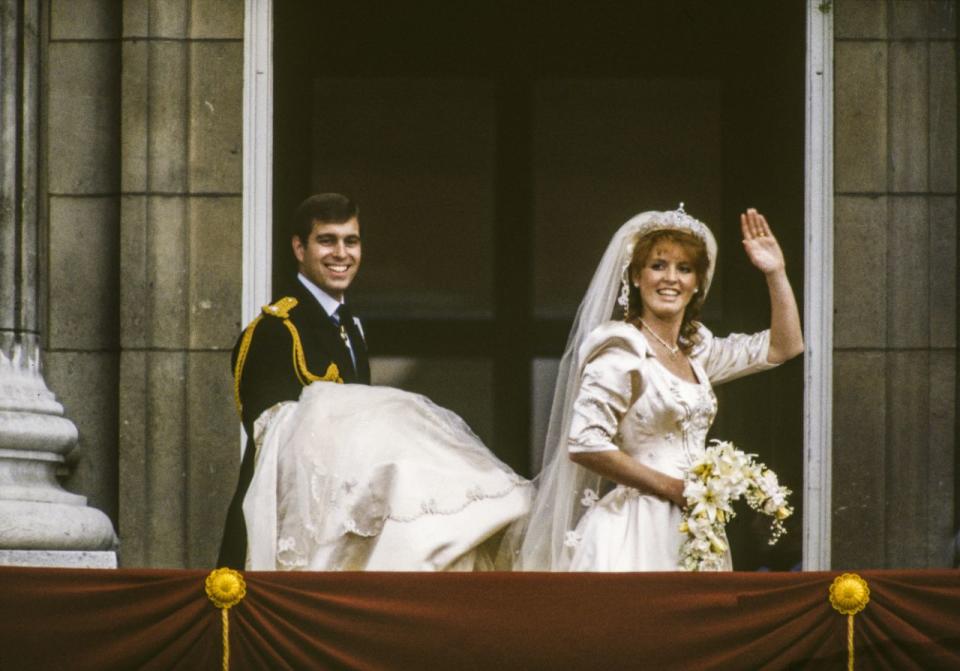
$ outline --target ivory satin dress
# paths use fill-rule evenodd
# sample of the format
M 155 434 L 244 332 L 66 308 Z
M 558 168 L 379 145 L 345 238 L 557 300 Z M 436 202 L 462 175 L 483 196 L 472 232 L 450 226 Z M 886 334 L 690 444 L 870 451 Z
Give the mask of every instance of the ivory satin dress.
M 261 414 L 255 425 L 256 468 L 243 505 L 249 540 L 246 567 L 251 570 L 344 570 L 417 571 L 494 569 L 499 532 L 528 512 L 534 488 L 494 456 L 459 416 L 419 395 L 388 387 L 317 382 L 305 387 L 298 402 L 282 402 Z
M 643 464 L 680 479 L 692 461 L 704 452 L 706 437 L 718 407 L 712 386 L 741 376 L 775 367 L 767 361 L 769 330 L 750 335 L 735 334 L 722 338 L 714 337 L 703 325 L 700 329 L 701 341 L 694 349 L 689 359 L 698 384 L 683 380 L 667 370 L 656 358 L 643 334 L 629 323 L 610 321 L 596 328 L 581 346 L 580 360 L 584 362 L 580 389 L 574 404 L 568 447 L 570 452 L 622 451 Z M 604 492 L 580 492 L 585 511 L 572 533 L 567 533 L 571 571 L 680 571 L 679 549 L 684 537 L 680 531 L 681 509 L 670 501 L 619 484 Z M 728 569 L 733 569 L 728 553 Z

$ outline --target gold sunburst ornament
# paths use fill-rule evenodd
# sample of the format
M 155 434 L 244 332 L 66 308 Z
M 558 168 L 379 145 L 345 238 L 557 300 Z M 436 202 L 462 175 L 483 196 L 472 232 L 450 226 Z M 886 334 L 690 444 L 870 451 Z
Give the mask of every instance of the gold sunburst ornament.
M 214 570 L 205 578 L 205 591 L 208 597 L 217 608 L 221 609 L 222 627 L 222 644 L 223 648 L 222 665 L 223 671 L 229 671 L 229 620 L 228 613 L 229 609 L 239 603 L 246 596 L 246 586 L 245 581 L 241 573 L 235 570 L 223 567 Z
M 869 601 L 870 590 L 866 581 L 858 575 L 853 573 L 844 573 L 834 579 L 829 589 L 829 600 L 834 609 L 842 614 L 847 615 L 848 623 L 847 645 L 848 649 L 848 671 L 854 671 L 854 616 L 865 608 Z

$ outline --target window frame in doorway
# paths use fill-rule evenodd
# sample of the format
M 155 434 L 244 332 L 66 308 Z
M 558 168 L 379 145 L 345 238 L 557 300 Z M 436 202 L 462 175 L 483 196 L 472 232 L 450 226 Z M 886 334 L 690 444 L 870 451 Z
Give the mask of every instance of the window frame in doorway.
M 833 18 L 829 3 L 807 0 L 806 21 L 805 212 L 804 326 L 807 346 L 804 359 L 803 450 L 804 501 L 803 520 L 803 570 L 830 570 L 831 552 L 832 429 L 833 277 Z M 242 321 L 247 324 L 270 299 L 272 268 L 273 84 L 273 0 L 245 0 L 243 127 L 243 218 Z

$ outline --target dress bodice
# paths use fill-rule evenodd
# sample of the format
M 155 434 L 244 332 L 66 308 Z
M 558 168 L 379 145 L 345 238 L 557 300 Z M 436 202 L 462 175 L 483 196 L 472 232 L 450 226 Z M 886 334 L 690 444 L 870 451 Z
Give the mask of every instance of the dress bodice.
M 619 449 L 644 464 L 675 477 L 682 477 L 689 464 L 703 452 L 708 431 L 716 414 L 717 404 L 711 382 L 730 379 L 772 366 L 766 362 L 769 335 L 766 331 L 751 335 L 734 334 L 726 338 L 716 338 L 705 328 L 700 328 L 700 342 L 689 359 L 699 383 L 684 381 L 666 369 L 656 358 L 643 335 L 632 325 L 622 322 L 608 322 L 597 329 L 585 342 L 581 352 L 583 371 L 580 391 L 574 406 L 568 445 L 570 451 L 601 451 Z
M 698 371 L 699 384 L 680 379 L 671 373 L 653 357 L 646 360 L 645 388 L 623 416 L 613 441 L 619 448 L 641 463 L 677 477 L 702 453 L 708 431 L 715 417 L 717 408 L 716 398 L 705 375 Z

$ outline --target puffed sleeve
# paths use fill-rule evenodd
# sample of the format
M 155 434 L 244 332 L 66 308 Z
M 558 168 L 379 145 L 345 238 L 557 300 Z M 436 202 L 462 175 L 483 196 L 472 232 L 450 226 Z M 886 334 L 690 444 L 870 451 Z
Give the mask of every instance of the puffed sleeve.
M 770 336 L 769 329 L 752 334 L 733 333 L 725 337 L 716 337 L 702 324 L 698 330 L 702 341 L 695 347 L 692 354 L 704 369 L 711 383 L 715 385 L 750 374 L 774 368 L 777 364 L 767 362 Z
M 593 452 L 610 451 L 619 449 L 613 440 L 617 433 L 621 419 L 639 394 L 641 381 L 639 373 L 639 366 L 643 356 L 644 341 L 625 329 L 636 330 L 627 325 L 612 323 L 599 326 L 587 339 L 581 348 L 580 360 L 584 362 L 579 389 L 573 405 L 567 449 L 571 452 Z

